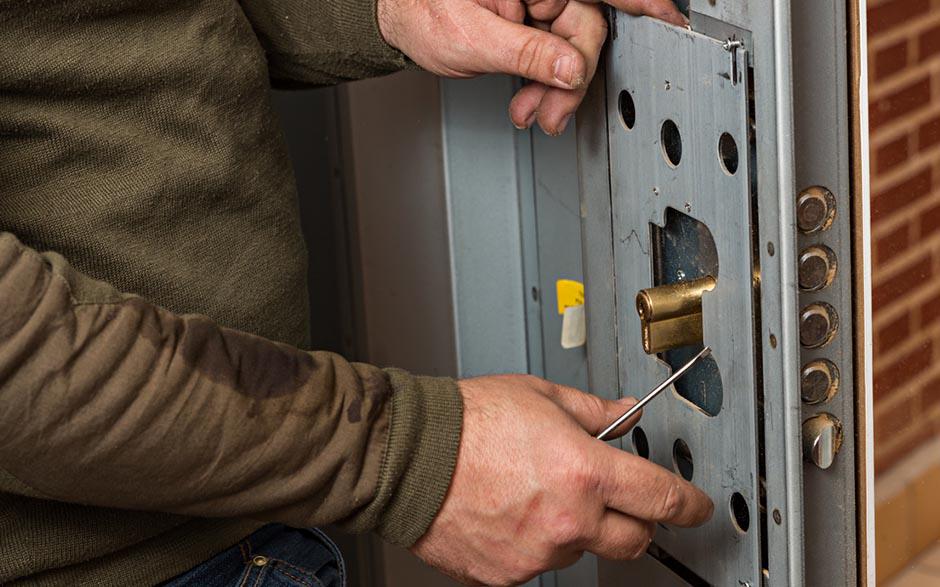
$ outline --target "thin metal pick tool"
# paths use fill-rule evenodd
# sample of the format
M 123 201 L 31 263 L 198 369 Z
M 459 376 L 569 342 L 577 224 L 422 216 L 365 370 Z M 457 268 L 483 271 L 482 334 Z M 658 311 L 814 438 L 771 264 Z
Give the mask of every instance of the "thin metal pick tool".
M 696 362 L 708 355 L 711 351 L 710 347 L 706 347 L 661 383 L 654 388 L 636 404 L 615 420 L 595 438 L 603 440 L 615 429 L 642 409 L 648 403 L 687 372 Z

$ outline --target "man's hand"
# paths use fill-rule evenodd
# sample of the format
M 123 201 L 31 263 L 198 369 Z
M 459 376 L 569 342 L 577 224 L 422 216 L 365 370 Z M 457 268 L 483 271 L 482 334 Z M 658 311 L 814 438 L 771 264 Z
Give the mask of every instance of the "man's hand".
M 378 0 L 379 27 L 387 42 L 402 51 L 423 68 L 437 74 L 452 77 L 469 77 L 484 73 L 499 72 L 517 75 L 533 81 L 517 93 L 510 105 L 510 117 L 517 128 L 528 128 L 537 120 L 544 131 L 555 136 L 562 132 L 583 98 L 586 87 L 594 75 L 600 51 L 606 37 L 606 22 L 596 0 Z M 618 9 L 633 14 L 651 15 L 684 27 L 688 22 L 670 0 L 604 0 Z
M 571 565 L 587 550 L 609 559 L 633 559 L 647 550 L 657 521 L 677 526 L 697 526 L 710 518 L 714 507 L 707 496 L 680 477 L 641 458 L 598 441 L 593 436 L 632 405 L 634 400 L 608 401 L 531 376 L 505 375 L 464 380 L 459 383 L 465 404 L 463 430 L 457 463 L 450 490 L 434 523 L 412 550 L 423 560 L 462 581 L 501 585 L 520 583 L 546 570 Z M 617 430 L 622 434 L 632 425 L 630 421 Z

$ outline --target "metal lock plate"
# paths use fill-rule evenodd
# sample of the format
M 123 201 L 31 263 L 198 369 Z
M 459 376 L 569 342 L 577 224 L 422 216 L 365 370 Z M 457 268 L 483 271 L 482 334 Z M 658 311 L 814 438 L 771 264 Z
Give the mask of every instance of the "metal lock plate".
M 654 20 L 618 14 L 613 29 L 607 88 L 616 302 L 618 362 L 623 395 L 636 395 L 665 378 L 671 370 L 664 361 L 643 351 L 641 319 L 630 305 L 639 290 L 711 274 L 716 278 L 715 288 L 702 297 L 703 342 L 712 348 L 715 361 L 711 378 L 726 390 L 716 409 L 699 406 L 675 393 L 666 394 L 646 411 L 641 422 L 651 461 L 686 474 L 716 502 L 714 519 L 698 529 L 659 528 L 652 549 L 708 583 L 717 585 L 760 584 L 760 507 L 758 495 L 757 393 L 754 294 L 755 280 L 751 218 L 751 150 L 749 140 L 747 47 L 735 46 Z M 668 232 L 667 219 L 684 215 L 704 224 L 714 241 L 714 272 L 680 245 L 672 249 L 677 258 L 664 260 L 653 236 L 657 227 Z M 688 380 L 708 382 L 709 378 L 692 374 Z

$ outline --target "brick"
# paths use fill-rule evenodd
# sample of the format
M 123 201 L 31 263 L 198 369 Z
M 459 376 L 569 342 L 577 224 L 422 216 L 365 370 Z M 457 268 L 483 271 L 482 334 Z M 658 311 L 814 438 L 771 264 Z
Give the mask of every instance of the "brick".
M 899 344 L 907 340 L 911 333 L 911 314 L 906 312 L 888 324 L 878 329 L 876 336 L 876 354 L 880 355 L 889 351 Z
M 913 350 L 900 357 L 890 364 L 879 369 L 874 376 L 874 396 L 876 400 L 887 396 L 898 391 L 907 383 L 930 366 L 933 348 L 932 340 L 927 339 Z
M 875 463 L 875 475 L 878 476 L 904 460 L 911 452 L 935 436 L 933 427 L 926 423 L 912 422 L 906 430 L 896 431 L 896 436 L 903 436 L 903 440 L 889 449 L 882 449 L 876 446 Z
M 874 424 L 874 433 L 876 445 L 889 441 L 896 436 L 902 430 L 906 429 L 915 418 L 914 400 L 905 400 L 887 410 L 880 411 L 876 410 Z
M 873 64 L 874 79 L 878 81 L 882 81 L 903 70 L 908 63 L 909 55 L 909 42 L 905 39 L 899 42 L 880 50 L 874 55 Z
M 922 151 L 930 148 L 940 143 L 940 117 L 936 117 L 921 124 L 918 130 L 918 149 Z
M 871 102 L 870 107 L 870 127 L 874 129 L 929 105 L 931 101 L 931 86 L 929 77 L 925 74 L 916 80 L 898 89 Z
M 936 205 L 923 212 L 919 217 L 919 234 L 921 239 L 928 238 L 930 237 L 940 229 L 940 205 Z
M 939 403 L 940 403 L 940 376 L 939 376 L 932 379 L 921 388 L 921 400 L 922 412 L 926 412 L 931 409 Z
M 940 53 L 940 25 L 937 25 L 919 34 L 919 44 L 918 59 L 921 63 L 935 56 Z
M 895 303 L 903 303 L 908 295 L 914 291 L 928 284 L 933 275 L 932 260 L 929 254 L 925 254 L 900 270 L 895 272 L 886 278 L 882 278 L 879 283 L 872 288 L 872 307 L 875 312 Z
M 887 188 L 873 197 L 872 206 L 872 218 L 875 224 L 908 205 L 929 195 L 931 190 L 933 179 L 933 173 L 931 167 L 925 166 L 918 170 L 910 177 Z
M 899 254 L 907 250 L 910 244 L 910 232 L 908 223 L 906 222 L 890 233 L 878 239 L 875 243 L 875 260 L 877 265 L 882 265 L 894 258 Z
M 910 154 L 908 135 L 905 135 L 878 148 L 875 153 L 875 172 L 879 174 L 884 173 L 906 161 Z
M 868 11 L 868 30 L 870 37 L 883 33 L 907 22 L 911 21 L 927 12 L 929 8 L 929 0 L 892 0 L 872 7 Z
M 920 323 L 921 327 L 929 326 L 939 319 L 940 319 L 940 293 L 922 303 L 920 309 Z

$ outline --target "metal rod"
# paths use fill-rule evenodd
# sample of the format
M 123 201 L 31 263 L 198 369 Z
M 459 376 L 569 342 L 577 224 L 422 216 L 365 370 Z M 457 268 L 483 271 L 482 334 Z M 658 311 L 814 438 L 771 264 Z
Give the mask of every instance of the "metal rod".
M 711 352 L 710 347 L 706 347 L 695 356 L 647 394 L 632 407 L 610 424 L 606 429 L 596 436 L 597 439 L 604 440 L 606 436 L 634 415 L 659 394 L 683 375 L 697 362 Z

